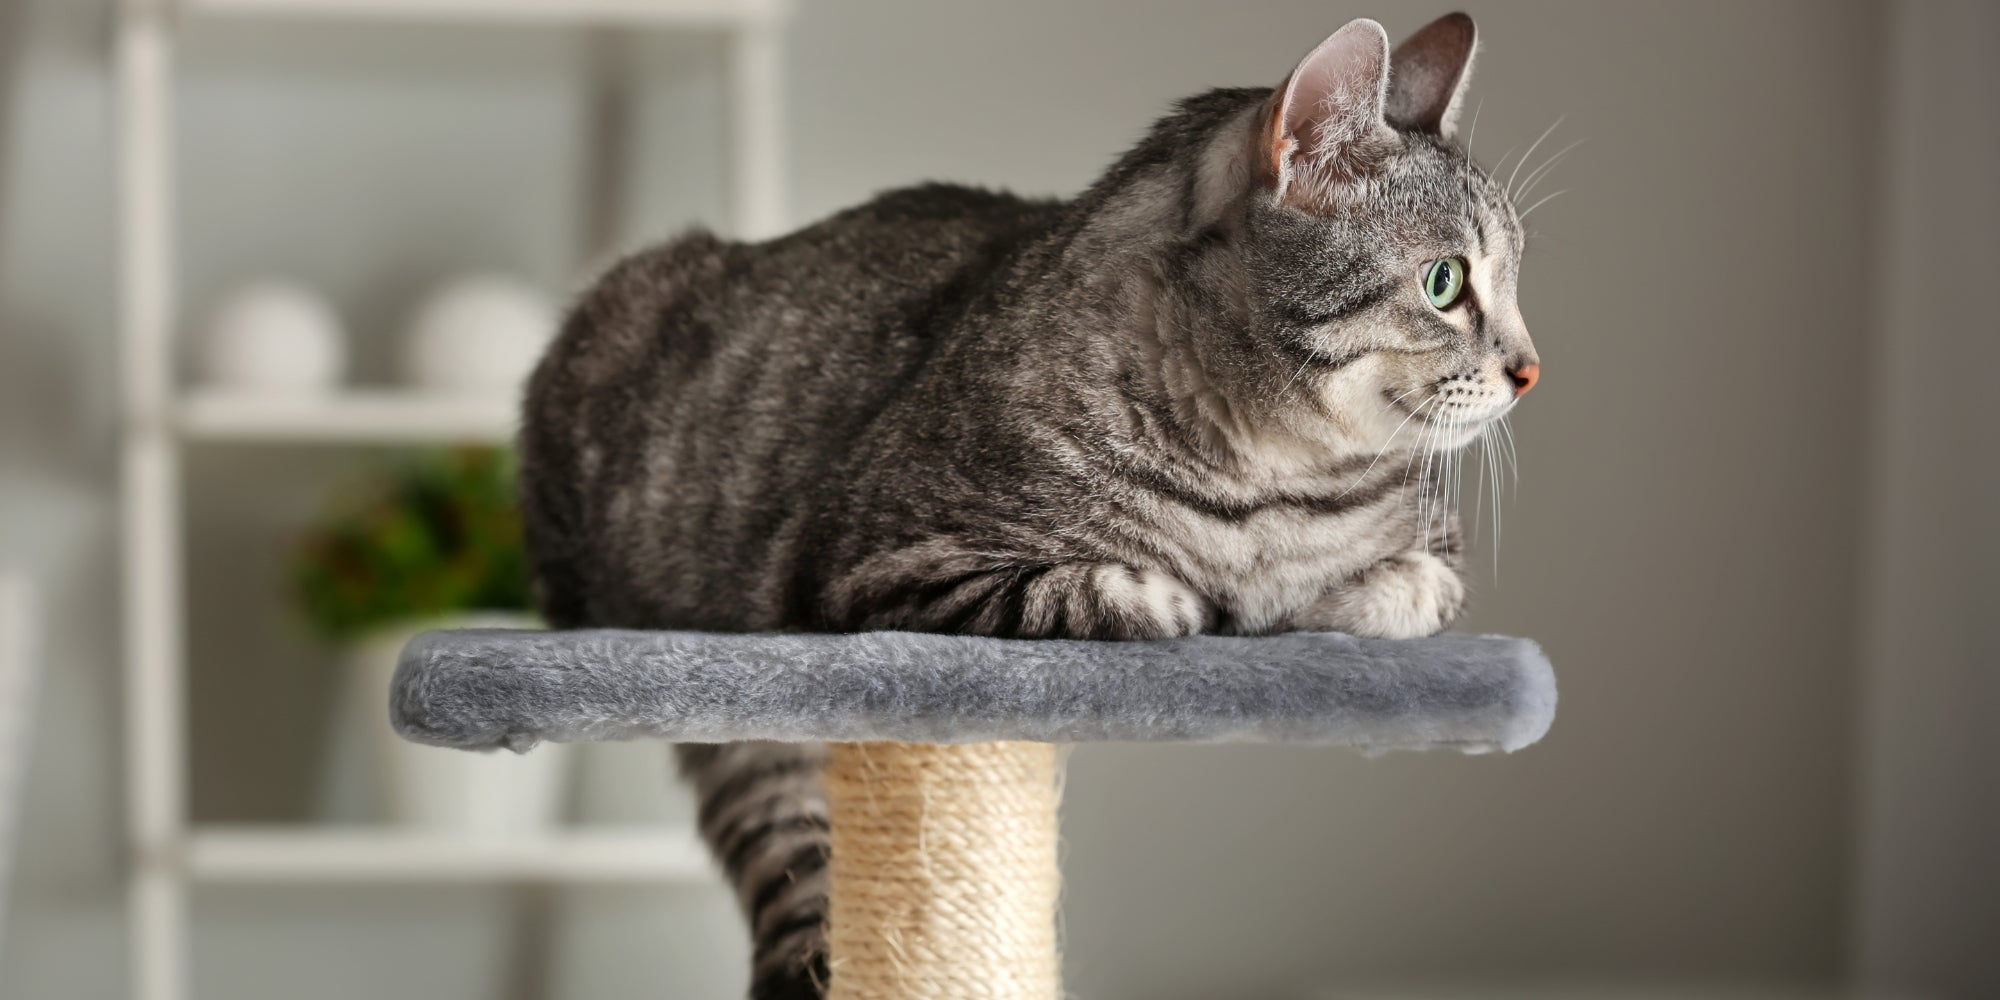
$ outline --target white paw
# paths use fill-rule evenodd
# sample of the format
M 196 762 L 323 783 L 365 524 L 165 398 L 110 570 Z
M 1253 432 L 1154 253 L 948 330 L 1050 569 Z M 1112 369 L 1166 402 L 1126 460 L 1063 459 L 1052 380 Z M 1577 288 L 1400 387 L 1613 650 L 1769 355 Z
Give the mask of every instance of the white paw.
M 1209 603 L 1176 577 L 1150 569 L 1135 569 L 1120 565 L 1102 565 L 1093 571 L 1093 582 L 1101 595 L 1131 619 L 1147 625 L 1141 629 L 1142 637 L 1175 637 L 1199 634 L 1209 626 L 1211 610 Z
M 1358 636 L 1399 639 L 1423 637 L 1440 632 L 1454 621 L 1465 607 L 1466 585 L 1456 571 L 1437 556 L 1426 553 L 1406 553 L 1378 563 L 1351 584 L 1327 597 L 1323 625 Z

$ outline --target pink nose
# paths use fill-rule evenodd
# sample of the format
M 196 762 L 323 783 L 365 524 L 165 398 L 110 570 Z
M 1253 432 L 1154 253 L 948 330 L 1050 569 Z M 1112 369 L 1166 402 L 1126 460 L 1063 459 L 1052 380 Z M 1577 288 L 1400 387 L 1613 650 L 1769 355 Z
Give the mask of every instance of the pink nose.
M 1517 399 L 1528 393 L 1539 382 L 1539 363 L 1530 363 L 1509 371 L 1508 374 L 1515 387 L 1514 394 Z

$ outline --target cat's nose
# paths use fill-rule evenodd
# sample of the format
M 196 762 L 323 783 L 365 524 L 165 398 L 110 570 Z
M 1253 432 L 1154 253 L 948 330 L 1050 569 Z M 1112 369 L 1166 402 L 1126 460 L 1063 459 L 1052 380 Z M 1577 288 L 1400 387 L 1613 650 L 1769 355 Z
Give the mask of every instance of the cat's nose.
M 1509 368 L 1507 373 L 1514 386 L 1514 395 L 1517 399 L 1525 395 L 1535 386 L 1539 379 L 1539 363 L 1528 363 Z

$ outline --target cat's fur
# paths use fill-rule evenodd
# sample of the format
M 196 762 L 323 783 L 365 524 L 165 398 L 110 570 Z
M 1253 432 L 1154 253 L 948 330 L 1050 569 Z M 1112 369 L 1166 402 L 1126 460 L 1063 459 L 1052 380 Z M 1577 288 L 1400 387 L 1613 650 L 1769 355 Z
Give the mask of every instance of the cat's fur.
M 1428 635 L 1452 622 L 1464 604 L 1456 526 L 1427 494 L 1432 452 L 1460 448 L 1512 405 L 1537 363 L 1513 297 L 1523 232 L 1505 194 L 1450 141 L 1474 45 L 1470 19 L 1450 15 L 1391 52 L 1378 24 L 1358 20 L 1328 38 L 1279 89 L 1217 90 L 1185 101 L 1080 197 L 1061 203 L 938 185 L 895 191 L 780 240 L 740 245 L 697 233 L 618 263 L 577 306 L 531 384 L 522 439 L 524 502 L 542 602 L 552 624 L 726 630 L 908 629 L 1005 635 L 1140 639 L 1218 630 L 1335 629 L 1380 636 Z M 681 747 L 706 835 L 740 894 L 758 944 L 753 996 L 818 996 L 826 826 L 816 746 L 739 744 Z M 1440 312 L 1426 301 L 1418 277 L 1424 263 L 1459 254 L 1471 263 L 1465 303 Z

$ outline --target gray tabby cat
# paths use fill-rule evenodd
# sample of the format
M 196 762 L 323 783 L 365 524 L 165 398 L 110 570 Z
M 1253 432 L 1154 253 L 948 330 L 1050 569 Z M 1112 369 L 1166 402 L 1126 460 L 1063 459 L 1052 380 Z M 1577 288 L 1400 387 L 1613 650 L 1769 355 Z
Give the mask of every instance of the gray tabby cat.
M 785 238 L 741 245 L 698 232 L 620 262 L 580 301 L 531 383 L 521 444 L 527 526 L 544 608 L 552 624 L 739 631 L 907 629 L 1007 636 L 1130 639 L 1311 628 L 1404 638 L 1444 629 L 1465 605 L 1457 525 L 1435 496 L 1441 455 L 1477 439 L 1535 383 L 1539 365 L 1514 297 L 1524 233 L 1505 192 L 1451 143 L 1475 43 L 1472 20 L 1456 13 L 1427 26 L 1393 52 L 1375 21 L 1354 20 L 1312 50 L 1279 89 L 1222 89 L 1187 99 L 1082 195 L 1065 203 L 934 184 L 890 193 Z M 817 997 L 826 974 L 821 942 L 826 832 L 818 746 L 737 744 L 678 748 L 699 795 L 702 829 L 738 892 L 756 940 L 755 998 Z

